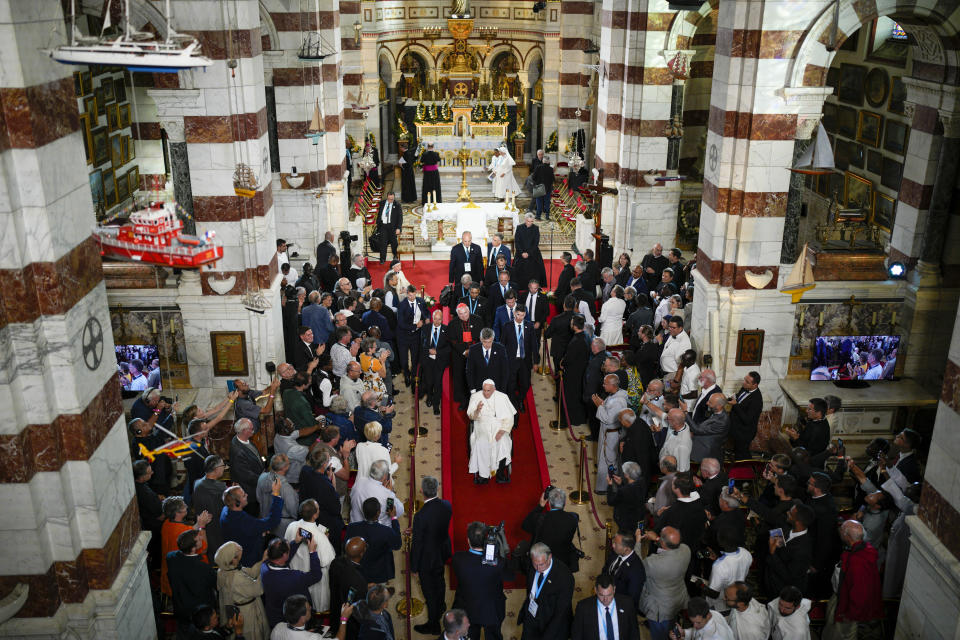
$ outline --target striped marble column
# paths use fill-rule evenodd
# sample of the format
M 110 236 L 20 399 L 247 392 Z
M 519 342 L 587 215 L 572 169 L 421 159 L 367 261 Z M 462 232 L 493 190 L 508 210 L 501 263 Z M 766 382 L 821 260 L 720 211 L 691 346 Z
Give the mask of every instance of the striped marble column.
M 5 43 L 0 88 L 0 154 L 5 170 L 0 180 L 0 372 L 0 456 L 0 599 L 22 584 L 29 590 L 16 616 L 0 625 L 0 636 L 30 638 L 153 638 L 156 633 L 145 563 L 148 533 L 141 534 L 113 349 L 110 319 L 97 242 L 89 235 L 95 222 L 70 67 L 58 65 L 38 50 L 49 38 L 50 25 L 64 21 L 60 3 L 37 3 L 27 12 L 18 2 L 0 1 L 0 39 Z
M 595 3 L 585 1 L 569 0 L 561 3 L 560 18 L 560 62 L 558 80 L 559 86 L 558 117 L 557 121 L 559 152 L 559 161 L 565 161 L 565 150 L 567 142 L 572 134 L 581 129 L 584 131 L 584 152 L 589 146 L 586 140 L 589 136 L 589 125 L 591 118 L 591 110 L 586 106 L 591 71 L 583 66 L 595 62 L 595 55 L 588 55 L 582 52 L 590 46 L 590 37 Z

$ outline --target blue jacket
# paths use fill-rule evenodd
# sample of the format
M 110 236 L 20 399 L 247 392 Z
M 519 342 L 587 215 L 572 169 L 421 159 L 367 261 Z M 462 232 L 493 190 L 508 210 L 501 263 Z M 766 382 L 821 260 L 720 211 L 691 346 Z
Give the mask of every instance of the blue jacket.
M 256 519 L 244 511 L 233 511 L 224 505 L 220 515 L 221 530 L 224 541 L 234 541 L 242 547 L 241 565 L 247 567 L 252 566 L 262 560 L 263 548 L 263 533 L 271 530 L 279 525 L 282 513 L 283 501 L 279 496 L 273 496 L 269 516 L 265 518 Z
M 385 582 L 395 577 L 395 565 L 392 551 L 401 549 L 402 540 L 398 520 L 392 519 L 390 528 L 378 522 L 359 521 L 351 523 L 347 526 L 345 536 L 346 541 L 355 536 L 363 537 L 367 544 L 367 549 L 360 563 L 361 571 L 367 581 L 376 583 Z
M 353 440 L 358 441 L 359 435 L 353 424 L 347 416 L 329 412 L 325 416 L 328 423 L 332 425 L 337 426 L 340 431 L 340 443 L 349 440 Z
M 334 330 L 332 316 L 329 310 L 318 303 L 308 305 L 303 307 L 301 315 L 303 325 L 310 327 L 313 331 L 315 344 L 325 344 Z
M 362 315 L 361 320 L 362 324 L 365 329 L 371 326 L 377 326 L 381 332 L 381 339 L 388 342 L 394 338 L 394 333 L 386 317 L 382 314 L 372 310 L 368 310 Z
M 512 262 L 512 255 L 509 247 L 504 244 L 501 244 L 498 251 L 498 255 L 503 255 L 506 259 L 506 266 L 511 266 Z M 492 253 L 493 247 L 492 243 L 487 243 L 487 251 L 486 253 L 488 265 L 496 265 L 495 260 Z
M 501 332 L 503 325 L 514 323 L 507 308 L 506 304 L 502 304 L 495 308 L 492 325 L 495 333 L 495 341 L 503 345 L 501 338 Z M 519 307 L 519 302 L 517 304 Z
M 261 567 L 261 580 L 264 592 L 264 606 L 269 624 L 271 628 L 284 621 L 282 611 L 284 602 L 289 596 L 300 594 L 310 599 L 309 587 L 322 579 L 322 566 L 317 553 L 310 553 L 310 572 L 305 572 L 284 567 L 272 567 L 265 563 Z M 290 556 L 295 555 L 300 545 L 294 541 L 290 541 Z
M 399 341 L 412 342 L 418 340 L 418 336 L 414 335 L 419 329 L 413 321 L 414 315 L 414 307 L 405 296 L 398 304 L 397 313 L 397 337 Z M 422 298 L 417 297 L 415 304 L 420 308 L 421 316 L 421 321 L 426 325 L 430 320 L 430 312 Z
M 383 426 L 380 443 L 386 446 L 389 440 L 389 435 L 392 430 L 392 416 L 388 415 L 383 415 L 376 411 L 359 405 L 354 411 L 354 424 L 356 432 L 358 435 L 357 442 L 365 441 L 365 438 L 360 437 L 363 432 L 363 427 L 369 422 L 378 422 Z

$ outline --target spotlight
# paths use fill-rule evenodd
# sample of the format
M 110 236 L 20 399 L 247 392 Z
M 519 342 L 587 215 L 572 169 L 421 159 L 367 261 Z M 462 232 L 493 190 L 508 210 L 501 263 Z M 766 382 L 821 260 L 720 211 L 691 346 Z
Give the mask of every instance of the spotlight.
M 904 279 L 906 276 L 906 268 L 903 262 L 891 262 L 887 268 L 888 274 L 891 279 Z
M 533 12 L 538 13 L 543 10 L 544 10 L 546 6 L 546 2 L 544 0 L 540 0 L 535 2 L 533 6 Z

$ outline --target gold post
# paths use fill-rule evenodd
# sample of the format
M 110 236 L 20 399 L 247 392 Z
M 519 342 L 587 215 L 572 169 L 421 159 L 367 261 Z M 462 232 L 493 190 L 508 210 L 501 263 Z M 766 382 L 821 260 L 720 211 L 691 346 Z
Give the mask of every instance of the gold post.
M 556 419 L 549 422 L 550 428 L 555 431 L 561 431 L 565 428 L 561 423 L 560 417 L 561 415 L 561 407 L 560 394 L 562 393 L 563 377 L 562 370 L 559 375 L 559 387 L 557 387 L 556 414 Z
M 406 597 L 399 600 L 395 607 L 396 613 L 402 617 L 415 617 L 422 613 L 424 606 L 424 602 L 419 599 L 412 596 L 412 582 L 408 573 L 406 588 Z M 402 532 L 403 546 L 403 550 L 407 559 L 409 571 L 409 557 L 411 546 L 411 534 L 407 532 Z
M 578 478 L 578 487 L 577 491 L 571 493 L 569 497 L 574 504 L 586 504 L 589 500 L 589 496 L 583 488 L 584 473 L 586 472 L 585 466 L 586 454 L 586 440 L 580 439 L 580 456 Z
M 614 523 L 612 519 L 607 519 L 605 522 L 606 538 L 605 549 L 611 549 L 611 544 L 615 534 L 614 527 Z

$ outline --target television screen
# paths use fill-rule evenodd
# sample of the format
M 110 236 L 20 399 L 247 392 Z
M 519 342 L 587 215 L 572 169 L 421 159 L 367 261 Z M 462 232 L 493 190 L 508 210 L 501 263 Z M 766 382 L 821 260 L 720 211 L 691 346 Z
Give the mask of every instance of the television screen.
M 893 379 L 900 336 L 876 336 L 821 336 L 816 339 L 811 368 L 810 380 L 889 380 Z
M 131 344 L 121 345 L 117 344 L 115 348 L 119 378 L 122 390 L 126 392 L 137 393 L 149 387 L 161 389 L 161 374 L 159 366 L 159 352 L 156 345 Z

